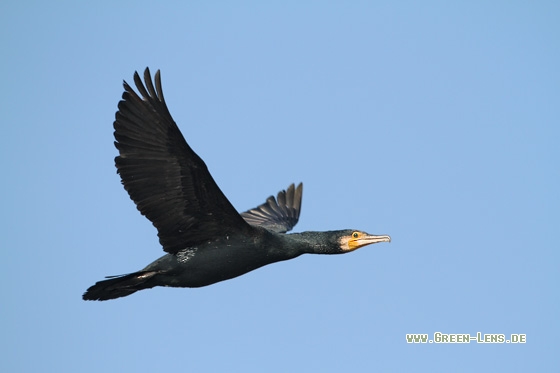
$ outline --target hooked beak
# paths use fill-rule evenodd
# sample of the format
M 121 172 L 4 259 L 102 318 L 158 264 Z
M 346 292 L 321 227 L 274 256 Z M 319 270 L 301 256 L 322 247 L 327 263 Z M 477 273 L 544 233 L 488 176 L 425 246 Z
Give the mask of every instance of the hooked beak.
M 391 242 L 391 237 L 387 235 L 378 235 L 362 234 L 361 236 L 355 239 L 348 240 L 348 246 L 351 252 L 352 251 L 368 245 L 377 243 L 382 242 Z

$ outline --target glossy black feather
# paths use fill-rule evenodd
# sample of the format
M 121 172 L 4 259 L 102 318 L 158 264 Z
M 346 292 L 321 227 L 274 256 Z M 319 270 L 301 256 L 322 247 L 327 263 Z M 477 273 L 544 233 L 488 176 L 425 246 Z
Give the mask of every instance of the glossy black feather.
M 241 216 L 250 224 L 260 226 L 272 231 L 279 233 L 285 233 L 293 228 L 298 222 L 301 210 L 303 187 L 302 182 L 296 188 L 292 183 L 287 190 L 279 192 L 276 199 L 272 196 L 268 197 L 267 201 L 257 207 L 242 213 Z
M 141 213 L 147 217 L 157 229 L 159 238 L 164 250 L 169 253 L 175 253 L 182 249 L 199 244 L 220 235 L 250 232 L 251 228 L 242 218 L 224 195 L 215 182 L 202 159 L 190 148 L 171 116 L 164 99 L 159 70 L 155 75 L 155 88 L 152 82 L 150 71 L 146 69 L 144 75 L 145 87 L 137 73 L 133 77 L 140 96 L 124 81 L 125 91 L 119 104 L 114 125 L 115 145 L 120 153 L 115 159 L 116 166 L 125 188 Z

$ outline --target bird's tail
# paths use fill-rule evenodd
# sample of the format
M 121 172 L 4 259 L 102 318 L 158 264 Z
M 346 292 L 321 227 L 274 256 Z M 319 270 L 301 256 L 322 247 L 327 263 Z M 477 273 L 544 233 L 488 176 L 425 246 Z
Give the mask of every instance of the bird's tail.
M 149 280 L 159 272 L 153 271 L 140 271 L 134 273 L 117 276 L 108 276 L 106 280 L 100 281 L 89 288 L 86 291 L 83 295 L 83 300 L 97 300 L 102 301 L 127 296 L 139 290 L 150 288 L 156 285 L 154 282 Z

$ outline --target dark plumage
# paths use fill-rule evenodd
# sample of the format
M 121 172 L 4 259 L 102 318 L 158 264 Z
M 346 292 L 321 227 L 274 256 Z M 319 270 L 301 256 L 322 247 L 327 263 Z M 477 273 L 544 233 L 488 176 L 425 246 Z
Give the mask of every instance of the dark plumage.
M 290 185 L 286 191 L 279 192 L 276 198 L 271 196 L 262 205 L 241 214 L 237 212 L 218 187 L 203 161 L 188 145 L 171 116 L 164 100 L 159 70 L 155 76 L 155 88 L 148 68 L 144 73 L 145 86 L 136 72 L 133 77 L 140 96 L 125 82 L 122 99 L 119 103 L 114 124 L 115 145 L 119 152 L 115 163 L 123 184 L 139 211 L 151 221 L 158 231 L 159 240 L 166 254 L 140 271 L 122 276 L 113 276 L 90 287 L 83 295 L 83 300 L 106 300 L 126 296 L 140 290 L 157 286 L 188 287 L 200 287 L 236 277 L 265 265 L 294 258 L 304 253 L 327 254 L 345 253 L 369 244 L 390 241 L 390 236 L 376 236 L 354 230 L 284 234 L 295 226 L 300 216 L 303 186 Z

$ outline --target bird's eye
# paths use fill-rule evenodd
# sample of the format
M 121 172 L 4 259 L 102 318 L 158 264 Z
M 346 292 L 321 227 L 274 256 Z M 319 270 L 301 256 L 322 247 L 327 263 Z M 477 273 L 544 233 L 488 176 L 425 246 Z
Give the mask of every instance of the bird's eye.
M 352 235 L 353 238 L 358 238 L 359 234 L 358 232 L 354 232 Z

